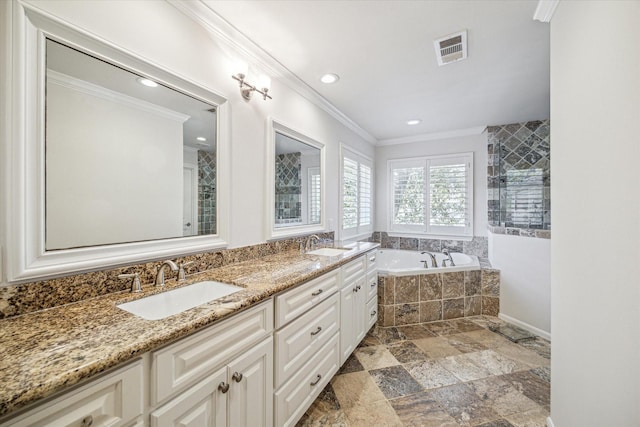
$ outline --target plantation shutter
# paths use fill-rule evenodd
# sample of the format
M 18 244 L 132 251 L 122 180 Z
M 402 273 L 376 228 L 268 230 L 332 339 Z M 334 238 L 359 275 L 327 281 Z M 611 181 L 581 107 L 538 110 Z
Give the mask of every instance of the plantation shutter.
M 425 193 L 426 169 L 423 162 L 419 162 L 422 164 L 409 164 L 392 168 L 393 208 L 393 224 L 408 226 L 423 226 L 425 222 Z
M 359 225 L 363 226 L 371 225 L 372 220 L 371 209 L 372 209 L 371 202 L 371 168 L 363 164 L 360 164 L 359 173 Z
M 348 229 L 358 227 L 358 162 L 344 156 L 343 163 L 343 229 Z
M 316 224 L 320 223 L 321 218 L 321 179 L 319 167 L 309 168 L 308 176 L 309 188 L 309 224 Z

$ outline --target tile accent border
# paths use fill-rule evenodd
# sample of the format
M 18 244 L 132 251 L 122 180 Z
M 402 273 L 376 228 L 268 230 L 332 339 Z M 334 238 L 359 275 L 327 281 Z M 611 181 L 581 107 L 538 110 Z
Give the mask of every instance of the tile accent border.
M 378 325 L 383 327 L 412 325 L 481 315 L 498 316 L 500 301 L 500 271 L 496 269 L 484 268 L 479 270 L 406 276 L 378 276 Z
M 480 258 L 488 258 L 488 237 L 478 236 L 474 236 L 471 241 L 418 238 L 392 237 L 386 232 L 375 231 L 366 241 L 380 243 L 380 249 L 396 249 L 422 251 L 442 252 L 443 249 L 448 249 L 454 252 L 461 252 L 470 255 L 474 255 Z
M 46 280 L 14 285 L 0 286 L 0 319 L 7 318 L 92 298 L 112 293 L 127 291 L 130 287 L 130 281 L 118 279 L 117 275 L 138 272 L 143 285 L 152 284 L 161 261 L 148 262 Z M 240 262 L 288 251 L 299 250 L 299 237 L 243 247 L 170 258 L 178 263 L 194 262 L 185 267 L 185 273 L 189 275 Z M 317 234 L 325 242 L 334 242 L 334 232 Z
M 495 234 L 511 235 L 523 237 L 542 238 L 547 239 L 551 239 L 551 230 L 524 229 L 509 227 L 501 227 L 488 225 L 488 229 L 489 231 Z

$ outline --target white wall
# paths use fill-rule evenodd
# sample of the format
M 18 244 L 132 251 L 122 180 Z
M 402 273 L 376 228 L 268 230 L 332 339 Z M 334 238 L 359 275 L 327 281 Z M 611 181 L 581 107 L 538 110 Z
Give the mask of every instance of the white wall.
M 231 115 L 231 168 L 230 248 L 264 242 L 265 190 L 266 122 L 269 115 L 325 144 L 327 152 L 326 205 L 327 218 L 337 225 L 338 209 L 339 161 L 339 143 L 343 142 L 372 157 L 375 149 L 359 136 L 327 113 L 275 79 L 270 90 L 273 100 L 263 101 L 259 96 L 248 102 L 244 101 L 239 92 L 237 82 L 231 78 L 238 57 L 236 53 L 168 3 L 159 1 L 132 1 L 122 2 L 92 1 L 66 1 L 37 0 L 28 2 L 46 11 L 187 79 L 191 80 L 224 96 L 229 99 Z
M 182 161 L 183 147 L 182 124 L 185 118 L 175 117 L 127 102 L 119 102 L 49 81 L 47 88 L 47 162 L 46 247 L 51 250 L 95 245 L 176 237 L 182 236 Z M 116 227 L 108 227 L 114 218 L 118 219 Z
M 551 363 L 552 388 L 551 416 L 554 427 L 640 426 L 640 187 L 638 127 L 640 116 L 640 1 L 561 1 L 551 22 L 551 97 L 552 149 L 551 156 L 553 237 L 551 243 L 552 308 L 551 315 L 553 351 Z
M 376 210 L 375 231 L 388 231 L 388 213 L 389 199 L 387 182 L 388 178 L 388 160 L 394 159 L 468 152 L 473 152 L 474 158 L 474 236 L 487 236 L 487 136 L 486 131 L 481 134 L 420 142 L 381 146 L 376 147 L 375 168 L 375 204 Z
M 500 269 L 500 317 L 510 322 L 518 325 L 548 339 L 550 338 L 551 307 L 550 302 L 550 239 L 533 238 L 498 234 L 488 232 L 489 259 L 493 267 Z

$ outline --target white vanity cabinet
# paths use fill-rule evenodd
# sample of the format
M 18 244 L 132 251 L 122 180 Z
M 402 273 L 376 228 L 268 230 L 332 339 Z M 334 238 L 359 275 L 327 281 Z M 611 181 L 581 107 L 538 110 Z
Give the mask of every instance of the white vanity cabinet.
M 116 426 L 143 425 L 142 419 L 143 411 L 143 362 L 139 360 L 67 393 L 47 403 L 40 405 L 20 416 L 11 419 L 1 426 L 31 427 L 40 426 L 75 426 L 79 427 L 98 426 Z
M 271 426 L 273 405 L 273 341 L 271 334 L 273 327 L 273 301 L 269 300 L 249 310 L 155 352 L 151 356 L 152 367 L 150 392 L 152 405 L 159 406 L 149 414 L 152 427 L 185 426 Z

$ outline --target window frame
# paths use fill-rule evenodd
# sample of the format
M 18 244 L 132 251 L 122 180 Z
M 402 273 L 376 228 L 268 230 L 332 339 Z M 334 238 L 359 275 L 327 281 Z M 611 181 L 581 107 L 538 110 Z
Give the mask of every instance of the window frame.
M 365 237 L 373 233 L 374 221 L 374 168 L 373 159 L 341 143 L 340 152 L 339 196 L 339 233 L 341 240 L 354 239 Z M 357 205 L 356 212 L 356 226 L 344 229 L 344 189 L 345 157 L 358 164 L 356 182 L 357 190 L 356 201 Z M 368 167 L 370 172 L 369 187 L 369 224 L 361 224 L 361 176 L 360 172 L 362 166 Z
M 387 186 L 388 208 L 387 231 L 397 236 L 443 238 L 449 238 L 464 239 L 473 237 L 474 209 L 474 187 L 473 152 L 464 152 L 439 155 L 392 159 L 387 161 Z M 462 227 L 454 226 L 434 226 L 430 224 L 431 216 L 430 204 L 431 200 L 430 187 L 430 167 L 437 166 L 459 164 L 461 161 L 465 163 L 466 185 L 465 197 L 467 214 L 465 219 L 466 225 Z M 395 199 L 394 176 L 394 170 L 402 168 L 413 168 L 422 167 L 424 171 L 424 186 L 422 190 L 424 207 L 424 221 L 420 224 L 398 224 L 394 222 Z

